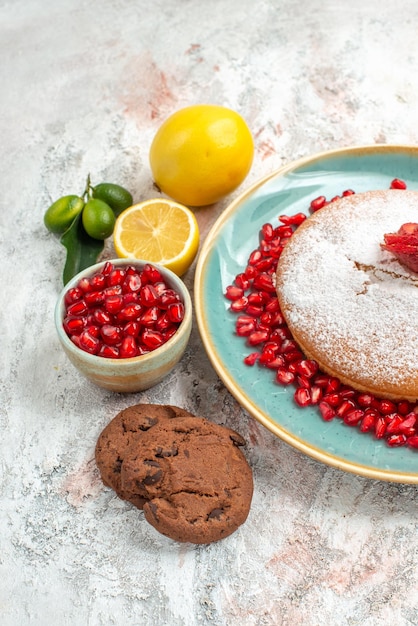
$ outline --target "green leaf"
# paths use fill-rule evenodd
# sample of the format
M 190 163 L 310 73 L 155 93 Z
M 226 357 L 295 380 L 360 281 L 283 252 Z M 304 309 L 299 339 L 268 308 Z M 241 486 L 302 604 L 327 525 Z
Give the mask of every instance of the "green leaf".
M 67 254 L 65 266 L 63 272 L 63 282 L 65 286 L 72 277 L 82 270 L 95 264 L 104 248 L 104 241 L 94 239 L 86 233 L 82 224 L 81 214 L 79 214 L 62 236 L 60 240 L 67 250 Z

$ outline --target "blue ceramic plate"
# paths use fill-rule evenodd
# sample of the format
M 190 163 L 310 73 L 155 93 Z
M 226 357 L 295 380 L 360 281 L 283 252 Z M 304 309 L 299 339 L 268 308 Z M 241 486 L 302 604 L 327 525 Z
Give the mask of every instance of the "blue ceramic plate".
M 359 192 L 375 189 L 388 189 L 393 178 L 401 178 L 407 183 L 408 189 L 418 189 L 418 147 L 377 145 L 337 150 L 321 154 L 289 164 L 254 185 L 239 197 L 224 211 L 207 236 L 198 259 L 195 281 L 195 308 L 199 330 L 207 353 L 216 372 L 239 403 L 257 420 L 286 442 L 315 459 L 341 469 L 371 478 L 402 483 L 418 483 L 418 451 L 408 448 L 389 448 L 385 442 L 347 426 L 340 420 L 324 422 L 316 408 L 298 408 L 293 401 L 293 390 L 274 383 L 274 375 L 270 370 L 244 365 L 243 358 L 250 350 L 243 339 L 234 334 L 236 315 L 229 311 L 229 303 L 223 296 L 225 289 L 246 266 L 249 254 L 258 246 L 258 232 L 265 222 L 277 223 L 278 215 L 306 212 L 311 200 L 320 195 L 330 198 L 349 188 Z

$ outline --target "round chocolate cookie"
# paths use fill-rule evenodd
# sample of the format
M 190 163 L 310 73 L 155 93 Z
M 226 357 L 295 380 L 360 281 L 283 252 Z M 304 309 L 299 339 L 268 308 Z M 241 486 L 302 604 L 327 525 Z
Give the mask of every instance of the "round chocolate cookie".
M 95 458 L 103 483 L 114 490 L 121 499 L 127 500 L 141 509 L 146 499 L 121 487 L 121 468 L 125 454 L 129 446 L 151 428 L 155 427 L 161 420 L 168 420 L 182 416 L 192 417 L 191 413 L 179 407 L 168 405 L 146 404 L 139 404 L 127 408 L 119 412 L 104 429 L 99 436 L 95 450 Z
M 253 491 L 253 481 L 251 468 L 239 447 L 245 445 L 244 439 L 236 432 L 226 427 L 215 424 L 202 417 L 180 417 L 174 420 L 163 420 L 137 440 L 126 452 L 121 469 L 121 489 L 145 500 L 143 507 L 145 519 L 161 533 L 177 541 L 201 544 L 213 542 L 228 536 L 244 523 L 249 513 Z

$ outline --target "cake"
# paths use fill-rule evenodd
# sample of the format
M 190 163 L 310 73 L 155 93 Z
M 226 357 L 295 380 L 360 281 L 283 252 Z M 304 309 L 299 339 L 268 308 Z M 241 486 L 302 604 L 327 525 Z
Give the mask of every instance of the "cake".
M 403 190 L 386 190 L 353 194 L 334 201 L 315 213 L 298 228 L 286 245 L 278 264 L 276 275 L 276 289 L 283 315 L 294 338 L 307 358 L 314 359 L 323 371 L 359 391 L 394 400 L 404 399 L 414 401 L 418 400 L 418 274 L 405 266 L 394 253 L 384 247 L 386 234 L 398 232 L 403 224 L 418 223 L 418 192 Z

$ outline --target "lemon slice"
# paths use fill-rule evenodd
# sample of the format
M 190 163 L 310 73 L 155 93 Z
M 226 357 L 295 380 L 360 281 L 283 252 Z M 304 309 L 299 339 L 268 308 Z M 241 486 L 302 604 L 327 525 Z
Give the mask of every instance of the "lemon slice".
M 115 251 L 119 257 L 145 260 L 159 264 L 171 270 L 179 276 L 185 273 L 195 258 L 199 244 L 199 230 L 196 218 L 193 212 L 185 206 L 167 199 L 150 199 L 132 206 L 121 213 L 116 220 L 113 234 Z

